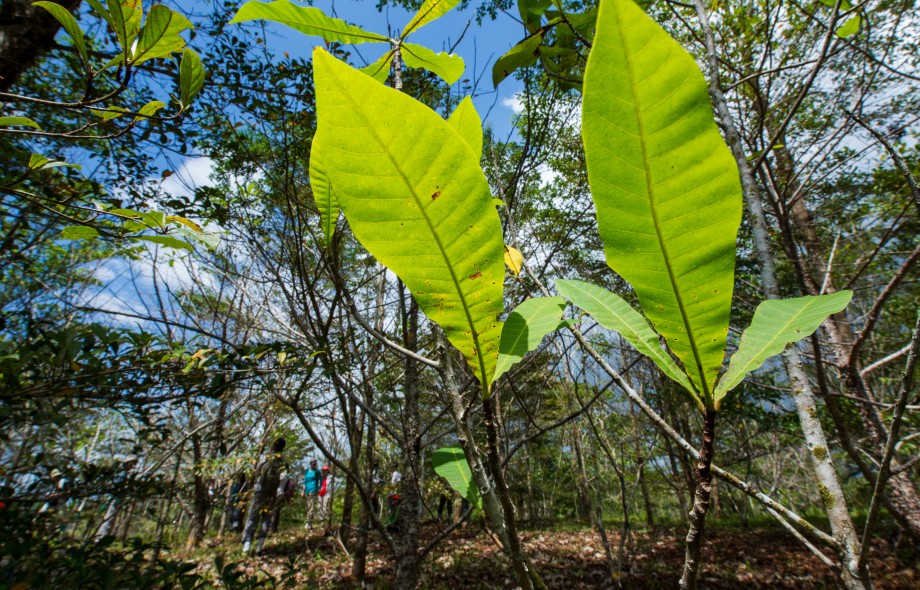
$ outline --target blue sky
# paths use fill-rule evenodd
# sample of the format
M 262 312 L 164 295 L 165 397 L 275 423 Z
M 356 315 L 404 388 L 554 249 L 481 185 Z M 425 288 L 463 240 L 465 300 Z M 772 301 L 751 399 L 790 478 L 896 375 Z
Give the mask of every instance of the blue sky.
M 475 11 L 479 3 L 474 1 L 464 10 L 455 9 L 440 19 L 424 26 L 412 36 L 412 41 L 438 51 L 446 51 L 460 39 L 454 52 L 464 59 L 466 66 L 465 78 L 478 83 L 474 90 L 474 102 L 485 124 L 491 125 L 498 137 L 506 137 L 511 128 L 511 122 L 517 102 L 513 97 L 521 88 L 520 83 L 512 77 L 505 80 L 496 91 L 492 88 L 491 69 L 495 61 L 525 36 L 522 25 L 516 21 L 516 11 L 510 14 L 499 14 L 497 21 L 485 20 L 480 27 L 476 22 Z M 314 0 L 313 6 L 367 30 L 384 34 L 402 28 L 411 18 L 413 14 L 400 8 L 388 7 L 378 13 L 373 0 Z M 274 34 L 268 40 L 270 47 L 297 57 L 308 59 L 314 47 L 323 43 L 319 39 L 305 36 L 280 24 L 268 23 L 268 30 Z M 351 48 L 355 63 L 360 64 L 361 56 L 371 63 L 386 50 L 385 44 L 363 44 Z M 470 26 L 463 35 L 468 22 Z

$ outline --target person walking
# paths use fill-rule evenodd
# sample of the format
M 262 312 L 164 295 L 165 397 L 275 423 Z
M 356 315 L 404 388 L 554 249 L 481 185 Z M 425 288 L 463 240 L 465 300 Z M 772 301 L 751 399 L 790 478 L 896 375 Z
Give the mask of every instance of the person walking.
M 258 536 L 257 553 L 261 554 L 271 523 L 271 519 L 277 499 L 277 495 L 283 463 L 281 456 L 286 445 L 285 438 L 278 438 L 272 446 L 271 453 L 258 467 L 254 478 L 253 493 L 242 537 L 244 554 L 249 554 L 253 540 L 258 528 Z
M 322 486 L 322 482 L 323 478 L 322 473 L 317 467 L 317 462 L 315 458 L 310 461 L 310 467 L 306 472 L 304 478 L 304 493 L 306 505 L 306 523 L 304 528 L 308 529 L 312 528 L 313 519 L 316 517 L 321 520 L 322 518 L 320 511 L 321 510 L 319 492 Z
M 317 494 L 319 506 L 319 518 L 320 522 L 324 521 L 328 518 L 329 514 L 331 496 L 330 492 L 331 488 L 330 470 L 328 466 L 324 465 L 321 471 L 321 483 L 320 488 Z
M 270 530 L 271 533 L 277 533 L 279 528 L 282 508 L 292 500 L 296 489 L 296 485 L 293 479 L 289 475 L 287 470 L 280 475 L 276 501 L 271 521 Z

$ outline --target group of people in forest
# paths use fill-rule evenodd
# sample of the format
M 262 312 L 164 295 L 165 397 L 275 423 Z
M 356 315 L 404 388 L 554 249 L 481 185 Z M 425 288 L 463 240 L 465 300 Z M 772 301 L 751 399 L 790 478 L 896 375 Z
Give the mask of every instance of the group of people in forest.
M 252 495 L 249 503 L 242 534 L 243 554 L 250 554 L 253 541 L 257 539 L 256 551 L 261 554 L 266 538 L 270 532 L 277 532 L 282 507 L 293 499 L 298 486 L 286 470 L 282 457 L 287 442 L 283 437 L 275 441 L 268 455 L 257 468 L 252 480 Z M 314 458 L 304 476 L 303 489 L 306 505 L 306 528 L 312 528 L 314 520 L 322 522 L 328 513 L 331 487 L 328 466 L 317 468 L 317 462 Z M 237 498 L 245 492 L 247 484 L 245 477 L 240 477 L 234 485 L 231 496 Z M 242 507 L 234 506 L 233 527 L 238 526 L 242 515 Z
M 242 525 L 242 549 L 244 554 L 250 554 L 254 540 L 257 553 L 261 554 L 268 534 L 278 531 L 282 507 L 294 499 L 298 486 L 286 468 L 282 455 L 286 446 L 286 439 L 280 438 L 275 441 L 265 459 L 259 464 L 250 481 L 241 473 L 231 488 L 231 529 L 236 530 Z M 305 528 L 310 529 L 316 521 L 321 523 L 329 515 L 332 485 L 329 467 L 325 465 L 319 469 L 317 459 L 311 459 L 303 479 L 302 493 L 305 500 Z M 388 527 L 395 526 L 399 516 L 401 499 L 398 490 L 403 476 L 393 464 L 388 484 L 383 486 L 387 493 L 386 515 L 382 510 L 375 494 L 373 498 L 375 510 Z M 452 495 L 448 486 L 441 484 L 435 486 L 438 499 L 438 520 L 446 513 L 448 520 L 453 516 Z M 248 504 L 240 501 L 251 487 L 252 492 Z M 245 520 L 241 520 L 245 509 Z M 466 509 L 462 506 L 461 515 Z

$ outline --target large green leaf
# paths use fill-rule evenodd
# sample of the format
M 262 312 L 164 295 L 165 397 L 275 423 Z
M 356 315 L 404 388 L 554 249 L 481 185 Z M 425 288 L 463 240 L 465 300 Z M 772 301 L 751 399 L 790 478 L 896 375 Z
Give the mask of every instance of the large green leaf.
M 382 35 L 366 31 L 336 18 L 328 17 L 318 8 L 298 6 L 287 0 L 275 0 L 274 2 L 266 3 L 251 1 L 242 6 L 229 24 L 258 20 L 267 20 L 283 24 L 308 35 L 318 36 L 327 41 L 353 44 L 369 42 L 388 42 L 388 38 Z
M 459 80 L 465 69 L 464 61 L 460 56 L 443 52 L 437 53 L 432 50 L 420 45 L 403 42 L 401 54 L 405 62 L 409 67 L 425 69 L 434 73 L 443 79 L 446 83 L 451 84 Z
M 473 104 L 471 97 L 467 96 L 460 102 L 451 114 L 447 121 L 460 135 L 472 149 L 477 156 L 477 158 L 481 158 L 483 147 L 483 132 L 481 119 Z
M 49 12 L 62 26 L 71 38 L 74 46 L 84 63 L 89 64 L 83 33 L 76 20 L 70 12 L 65 8 L 53 2 L 41 1 L 33 2 L 33 6 L 38 6 L 43 8 Z
M 538 347 L 545 336 L 558 328 L 565 308 L 565 300 L 561 297 L 541 297 L 529 299 L 518 305 L 505 321 L 502 331 L 496 368 L 492 381 L 496 381 L 515 364 L 521 361 L 525 355 Z
M 472 476 L 471 470 L 461 447 L 446 447 L 433 451 L 431 459 L 435 472 L 446 480 L 452 488 L 473 506 L 482 510 L 482 501 L 478 488 Z
M 768 300 L 761 303 L 756 310 L 749 327 L 743 332 L 738 350 L 732 355 L 728 369 L 719 381 L 715 391 L 715 400 L 721 399 L 742 381 L 747 374 L 759 368 L 767 358 L 781 353 L 787 344 L 798 341 L 812 334 L 828 316 L 842 311 L 848 304 L 852 296 L 852 291 L 840 291 L 831 294 L 782 300 Z
M 320 156 L 327 174 L 335 183 L 335 195 L 355 236 L 373 256 L 398 275 L 410 289 L 424 312 L 443 329 L 448 339 L 464 354 L 487 393 L 497 357 L 503 307 L 504 251 L 500 224 L 488 184 L 475 153 L 453 127 L 432 110 L 404 94 L 383 85 L 330 56 L 320 48 L 314 52 L 314 79 L 316 92 L 318 128 L 312 151 Z
M 715 124 L 705 80 L 692 57 L 631 0 L 601 0 L 596 35 L 585 73 L 582 128 L 589 178 L 608 264 L 635 287 L 642 309 L 682 363 L 693 384 L 704 400 L 709 400 L 724 357 L 732 294 L 736 235 L 741 217 L 742 200 L 738 169 Z
M 324 242 L 328 246 L 331 242 L 339 215 L 340 208 L 329 177 L 323 161 L 324 152 L 314 147 L 320 143 L 317 139 L 322 131 L 318 131 L 314 138 L 313 144 L 314 148 L 311 154 L 309 165 L 309 172 L 311 188 L 320 216 Z
M 459 0 L 425 0 L 425 1 L 410 21 L 404 28 L 402 34 L 402 38 L 404 39 L 423 26 L 441 17 L 455 7 L 459 2 Z
M 536 34 L 526 38 L 511 49 L 497 60 L 493 67 L 492 75 L 493 81 L 493 86 L 496 87 L 509 75 L 515 70 L 521 68 L 530 66 L 536 63 L 539 58 L 539 51 L 543 38 L 543 34 Z
M 649 325 L 647 320 L 624 300 L 607 289 L 578 280 L 557 280 L 555 284 L 558 291 L 575 305 L 586 312 L 603 327 L 617 332 L 641 353 L 653 360 L 665 374 L 695 396 L 697 396 L 687 376 L 684 372 L 660 345 L 658 335 Z

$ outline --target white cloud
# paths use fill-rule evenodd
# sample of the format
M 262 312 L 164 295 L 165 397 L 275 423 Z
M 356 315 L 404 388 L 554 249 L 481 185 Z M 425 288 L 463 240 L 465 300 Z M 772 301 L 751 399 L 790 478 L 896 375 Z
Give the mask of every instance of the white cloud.
M 542 164 L 537 168 L 540 178 L 541 182 L 541 186 L 546 186 L 550 184 L 557 178 L 561 175 L 546 164 Z
M 170 176 L 163 181 L 162 188 L 165 192 L 174 195 L 192 196 L 196 187 L 213 186 L 210 176 L 214 169 L 214 161 L 208 157 L 187 158 L 180 167 Z
M 514 114 L 519 114 L 523 112 L 524 106 L 518 94 L 516 94 L 510 97 L 506 97 L 501 100 L 501 104 L 506 107 L 510 109 Z

